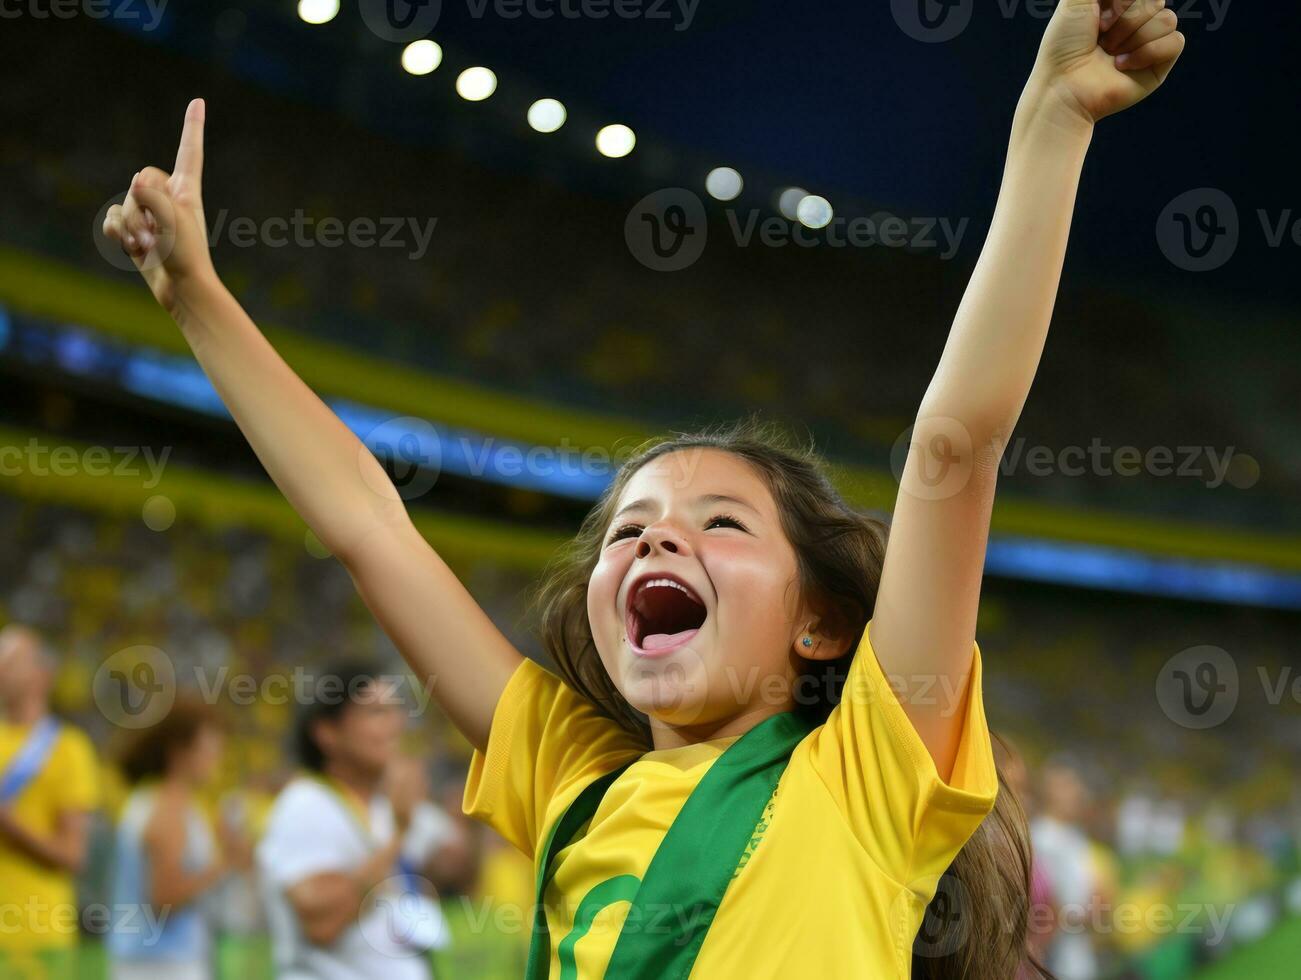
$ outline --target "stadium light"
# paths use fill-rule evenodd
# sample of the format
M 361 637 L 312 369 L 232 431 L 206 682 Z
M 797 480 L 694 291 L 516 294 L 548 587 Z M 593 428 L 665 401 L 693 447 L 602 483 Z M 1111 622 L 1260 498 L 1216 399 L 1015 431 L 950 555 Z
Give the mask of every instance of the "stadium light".
M 707 192 L 718 201 L 730 201 L 736 198 L 741 192 L 744 185 L 742 177 L 735 169 L 728 167 L 719 167 L 710 171 L 706 178 L 705 184 Z
M 807 195 L 798 202 L 796 209 L 796 215 L 800 223 L 811 229 L 820 229 L 826 227 L 831 221 L 834 216 L 834 210 L 826 198 L 815 195 Z
M 777 200 L 778 211 L 789 220 L 798 220 L 798 206 L 801 200 L 808 196 L 808 192 L 802 188 L 796 187 L 789 187 L 781 192 Z
M 553 133 L 562 127 L 568 115 L 563 104 L 557 100 L 549 98 L 545 98 L 535 101 L 529 108 L 527 118 L 529 125 L 536 131 L 542 133 Z
M 596 147 L 602 155 L 612 158 L 620 158 L 629 154 L 635 146 L 636 140 L 635 134 L 628 126 L 621 124 L 613 124 L 603 127 L 596 135 Z
M 309 24 L 316 25 L 328 23 L 334 19 L 339 12 L 340 6 L 339 0 L 299 0 L 298 7 L 298 14 L 301 20 Z
M 401 59 L 402 66 L 409 74 L 420 76 L 429 74 L 440 66 L 443 56 L 442 48 L 435 42 L 428 39 L 414 41 L 407 45 L 402 54 Z
M 495 92 L 497 85 L 497 78 L 491 70 L 485 67 L 471 67 L 461 72 L 456 81 L 456 91 L 460 96 L 468 101 L 476 102 L 485 100 Z

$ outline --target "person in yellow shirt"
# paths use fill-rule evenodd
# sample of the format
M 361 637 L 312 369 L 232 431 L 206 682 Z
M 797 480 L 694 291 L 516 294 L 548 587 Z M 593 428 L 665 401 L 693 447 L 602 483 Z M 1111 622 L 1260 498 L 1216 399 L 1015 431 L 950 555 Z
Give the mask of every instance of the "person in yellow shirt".
M 217 275 L 204 231 L 202 180 L 206 102 L 188 105 L 173 173 L 150 166 L 134 175 L 123 204 L 107 211 L 102 230 L 128 252 L 156 300 L 171 316 L 269 474 L 351 578 L 396 646 L 476 750 L 464 804 L 533 858 L 538 880 L 528 978 L 839 977 L 1008 980 L 1024 960 L 1030 861 L 1023 813 L 998 786 L 983 709 L 976 618 L 999 461 L 1028 396 L 1051 320 L 1083 165 L 1098 121 L 1142 101 L 1162 85 L 1185 46 L 1173 12 L 1154 0 L 1060 0 L 1016 110 L 1002 188 L 987 241 L 912 430 L 886 549 L 883 525 L 851 510 L 815 462 L 743 433 L 666 441 L 621 467 L 550 580 L 542 639 L 561 676 L 532 665 L 497 628 L 415 527 L 390 476 L 365 443 L 293 374 Z M 392 432 L 432 462 L 437 446 L 398 420 Z M 799 349 L 793 357 L 846 357 L 846 351 Z M 720 371 L 729 368 L 726 342 L 718 347 Z M 867 336 L 855 356 L 871 360 Z
M 94 750 L 86 734 L 51 715 L 49 701 L 54 672 L 52 659 L 36 632 L 15 624 L 0 630 L 0 913 L 0 976 L 47 977 L 74 977 L 79 928 L 74 879 L 85 859 L 90 816 L 98 804 L 98 771 Z

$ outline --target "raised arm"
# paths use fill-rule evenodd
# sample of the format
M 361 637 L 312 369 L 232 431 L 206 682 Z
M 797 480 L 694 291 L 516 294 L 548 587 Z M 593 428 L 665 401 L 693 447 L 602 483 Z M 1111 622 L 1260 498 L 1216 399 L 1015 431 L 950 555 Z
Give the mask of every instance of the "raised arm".
M 1104 0 L 1105 13 L 1095 0 L 1060 0 L 1017 108 L 1002 185 L 990 232 L 952 327 L 939 364 L 920 407 L 894 513 L 872 627 L 873 646 L 886 672 L 895 680 L 904 707 L 944 778 L 949 778 L 955 758 L 971 668 L 977 609 L 999 460 L 1025 402 L 1041 356 L 1058 288 L 1083 163 L 1096 121 L 1139 102 L 1162 84 L 1184 47 L 1176 16 L 1158 0 Z
M 284 362 L 218 278 L 208 249 L 201 198 L 205 105 L 197 99 L 189 105 L 173 174 L 150 167 L 136 174 L 124 204 L 109 210 L 104 232 L 124 246 L 157 299 L 177 323 L 201 365 L 272 479 L 324 544 L 346 566 L 366 603 L 419 677 L 433 681 L 432 693 L 470 742 L 483 748 L 499 695 L 521 657 L 416 530 L 394 485 L 373 455 Z

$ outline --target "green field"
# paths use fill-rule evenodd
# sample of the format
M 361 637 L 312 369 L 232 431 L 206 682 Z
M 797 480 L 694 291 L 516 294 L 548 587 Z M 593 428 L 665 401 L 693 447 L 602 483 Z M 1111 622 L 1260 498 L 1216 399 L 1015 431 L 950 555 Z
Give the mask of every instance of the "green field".
M 459 910 L 449 905 L 449 917 L 456 940 L 454 948 L 435 961 L 438 980 L 516 980 L 523 972 L 523 951 L 516 937 L 495 936 L 485 933 L 474 934 L 457 914 Z M 1233 954 L 1221 963 L 1196 975 L 1192 980 L 1295 980 L 1299 976 L 1298 959 L 1301 952 L 1301 917 L 1288 920 L 1266 938 Z M 244 980 L 273 980 L 265 942 L 255 942 L 245 946 L 233 943 L 223 943 L 220 977 Z M 101 950 L 95 944 L 84 944 L 76 980 L 100 980 L 107 974 Z M 0 980 L 39 980 L 38 976 L 22 971 L 16 972 L 0 963 Z M 1173 980 L 1185 980 L 1186 974 L 1180 971 L 1161 975 Z
M 1271 934 L 1257 943 L 1238 951 L 1222 962 L 1198 975 L 1196 980 L 1295 980 L 1301 973 L 1301 917 L 1288 920 Z

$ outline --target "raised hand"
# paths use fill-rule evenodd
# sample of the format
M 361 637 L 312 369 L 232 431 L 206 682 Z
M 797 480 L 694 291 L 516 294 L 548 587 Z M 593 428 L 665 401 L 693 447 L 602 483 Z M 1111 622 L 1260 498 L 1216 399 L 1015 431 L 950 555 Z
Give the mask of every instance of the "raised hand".
M 1095 122 L 1140 102 L 1163 84 L 1185 47 L 1185 36 L 1177 30 L 1179 17 L 1161 0 L 1061 0 L 1043 40 L 1034 72 L 1088 122 Z
M 110 207 L 102 227 L 106 236 L 119 243 L 132 259 L 159 303 L 170 313 L 176 314 L 180 285 L 187 280 L 214 273 L 209 250 L 201 196 L 205 103 L 195 98 L 187 109 L 174 169 L 170 174 L 156 167 L 147 167 L 135 175 L 123 204 Z

